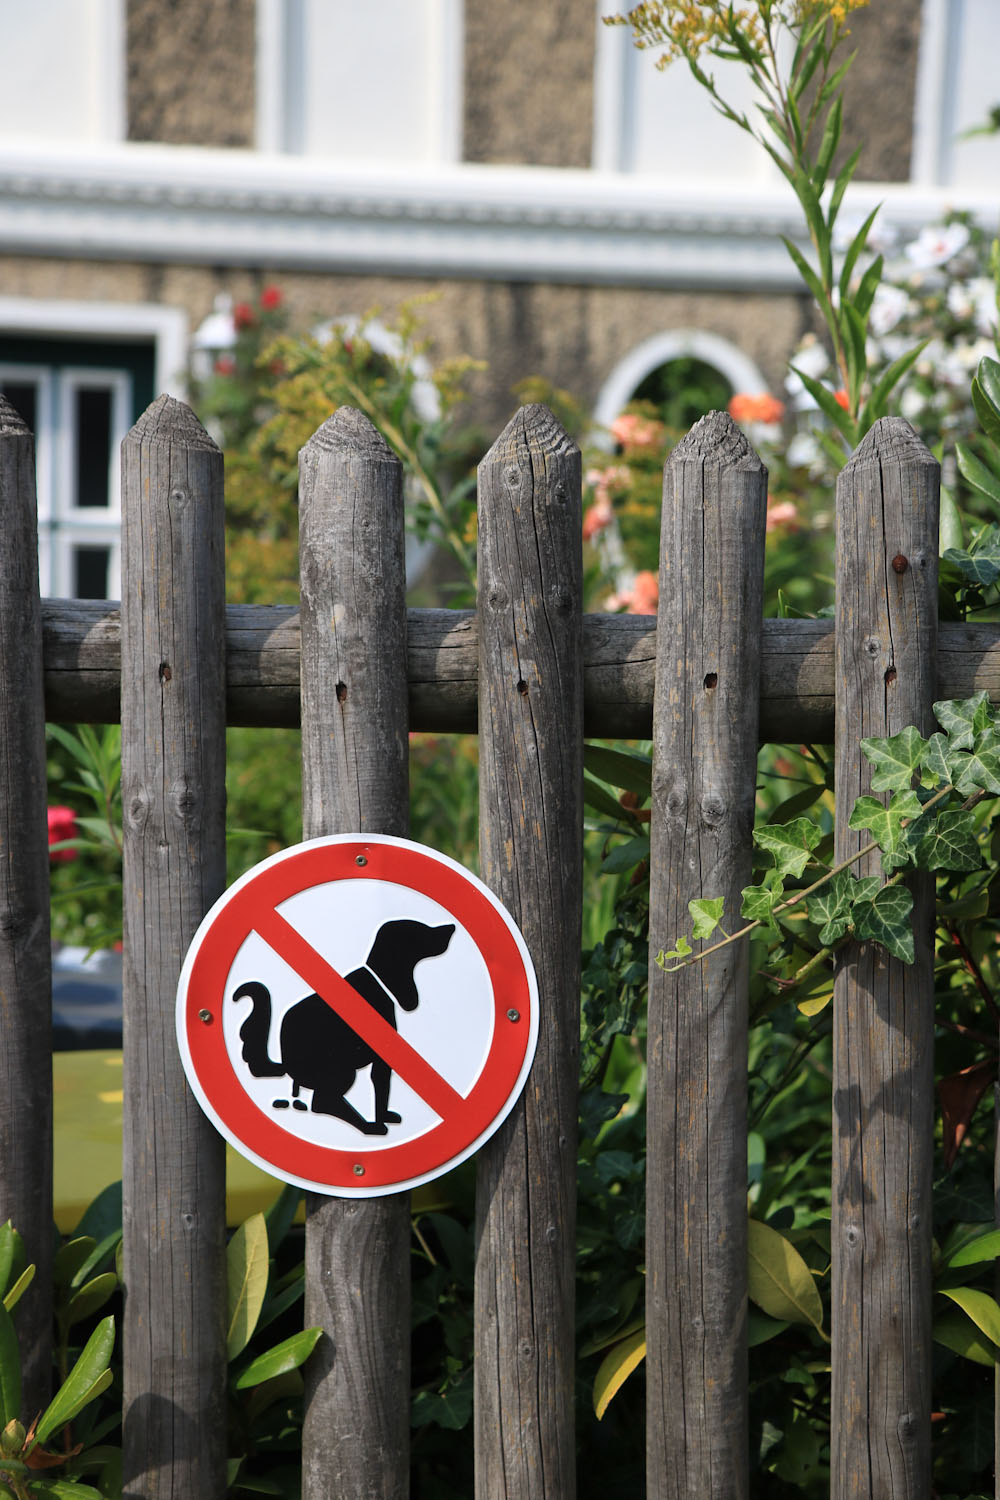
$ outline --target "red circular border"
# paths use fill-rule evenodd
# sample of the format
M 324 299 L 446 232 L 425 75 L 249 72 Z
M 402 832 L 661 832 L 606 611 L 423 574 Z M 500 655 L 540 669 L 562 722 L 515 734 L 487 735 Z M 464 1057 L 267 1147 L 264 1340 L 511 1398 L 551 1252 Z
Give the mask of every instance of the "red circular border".
M 531 1029 L 531 989 L 522 952 L 499 908 L 458 868 L 438 861 L 416 846 L 358 840 L 307 846 L 265 868 L 228 896 L 198 938 L 184 998 L 184 1021 L 191 1062 L 200 1087 L 225 1131 L 280 1174 L 291 1173 L 314 1184 L 360 1191 L 400 1184 L 437 1172 L 462 1155 L 500 1118 L 511 1097 L 525 1060 Z M 207 1024 L 198 1014 L 206 1010 L 218 1022 L 231 968 L 238 950 L 254 927 L 253 910 L 266 903 L 272 909 L 304 889 L 342 879 L 373 879 L 410 887 L 438 902 L 468 932 L 486 962 L 493 988 L 494 1028 L 489 1054 L 457 1120 L 445 1120 L 415 1139 L 374 1151 L 336 1149 L 295 1138 L 259 1109 L 240 1085 L 226 1047 L 222 1024 Z M 519 1013 L 517 1023 L 506 1016 L 511 1008 Z

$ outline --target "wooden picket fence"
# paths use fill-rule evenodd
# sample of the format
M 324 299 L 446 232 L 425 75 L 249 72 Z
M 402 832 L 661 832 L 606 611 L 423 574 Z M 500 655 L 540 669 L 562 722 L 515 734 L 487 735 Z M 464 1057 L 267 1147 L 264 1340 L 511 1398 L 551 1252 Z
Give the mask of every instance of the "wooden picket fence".
M 575 1483 L 573 1289 L 584 737 L 653 737 L 651 953 L 688 929 L 687 900 L 722 893 L 732 920 L 749 875 L 758 741 L 835 743 L 840 858 L 859 846 L 845 814 L 870 780 L 859 737 L 932 727 L 932 700 L 1000 690 L 1000 631 L 937 621 L 938 467 L 902 421 L 885 419 L 865 439 L 838 481 L 837 621 L 761 620 L 767 473 L 730 418 L 712 413 L 675 449 L 665 469 L 659 618 L 582 615 L 580 454 L 544 406 L 520 409 L 479 467 L 479 609 L 465 612 L 405 609 L 401 464 L 364 416 L 342 407 L 301 453 L 301 609 L 224 604 L 223 457 L 185 405 L 160 397 L 123 442 L 122 605 L 38 600 L 32 436 L 0 397 L 0 851 L 0 960 L 4 1085 L 0 1099 L 0 1219 L 18 1224 L 40 1272 L 19 1310 L 28 1408 L 40 1406 L 49 1373 L 51 1225 L 50 975 L 44 721 L 122 721 L 124 846 L 124 1429 L 127 1496 L 211 1500 L 225 1494 L 224 1145 L 189 1094 L 174 1041 L 175 984 L 189 940 L 225 881 L 224 729 L 227 723 L 302 725 L 304 836 L 350 831 L 407 834 L 407 730 L 479 730 L 483 875 L 521 927 L 538 973 L 542 1012 L 537 1056 L 521 1102 L 478 1157 L 475 1370 L 476 1495 L 485 1500 L 573 1500 Z M 910 969 L 869 946 L 851 949 L 837 970 L 833 1096 L 832 1492 L 836 1499 L 929 1500 L 933 995 L 928 883 L 917 880 L 917 961 Z M 747 955 L 739 945 L 673 975 L 651 965 L 649 994 L 647 1232 L 648 1495 L 659 1500 L 739 1500 L 747 1494 Z M 327 1331 L 308 1368 L 302 1473 L 304 1500 L 399 1500 L 408 1493 L 409 1197 L 346 1201 L 311 1195 L 307 1205 L 305 1319 Z

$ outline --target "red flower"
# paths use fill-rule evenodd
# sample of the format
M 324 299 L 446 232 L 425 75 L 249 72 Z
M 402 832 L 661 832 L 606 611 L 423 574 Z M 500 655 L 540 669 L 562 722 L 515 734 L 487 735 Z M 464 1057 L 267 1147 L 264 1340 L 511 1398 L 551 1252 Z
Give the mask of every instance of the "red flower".
M 259 299 L 261 308 L 268 311 L 275 310 L 280 306 L 283 300 L 283 296 L 281 290 L 277 287 L 273 285 L 268 285 L 262 291 Z
M 50 847 L 50 859 L 52 863 L 73 861 L 77 856 L 77 849 L 61 849 L 51 850 L 52 846 L 77 836 L 76 818 L 73 809 L 62 806 L 50 806 L 47 811 L 48 827 L 48 840 Z
M 216 360 L 213 367 L 215 374 L 226 376 L 230 376 L 234 374 L 236 365 L 233 355 L 226 355 L 220 355 Z
M 251 327 L 255 321 L 254 309 L 247 302 L 239 302 L 234 305 L 232 314 L 234 324 L 237 330 L 241 330 Z

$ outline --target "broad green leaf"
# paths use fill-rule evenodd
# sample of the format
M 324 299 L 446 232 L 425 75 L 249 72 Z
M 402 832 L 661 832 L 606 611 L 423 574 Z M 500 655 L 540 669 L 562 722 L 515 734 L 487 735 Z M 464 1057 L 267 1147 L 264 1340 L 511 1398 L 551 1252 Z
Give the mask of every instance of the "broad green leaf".
M 776 826 L 789 821 L 806 811 L 825 795 L 827 788 L 823 783 L 817 783 L 801 790 L 784 801 L 770 813 L 769 826 Z
M 753 1308 L 749 1308 L 747 1321 L 748 1333 L 748 1347 L 752 1348 L 767 1341 L 785 1331 L 789 1325 L 787 1321 L 776 1320 L 760 1312 Z
M 920 815 L 922 805 L 914 791 L 895 792 L 886 807 L 876 798 L 864 796 L 857 799 L 849 819 L 849 827 L 857 830 L 868 829 L 881 850 L 883 867 L 887 872 L 910 862 L 910 853 L 906 844 L 904 823 Z
M 932 1331 L 933 1340 L 953 1352 L 974 1362 L 992 1367 L 996 1360 L 996 1346 L 965 1318 L 955 1314 L 947 1314 L 934 1320 Z
M 742 889 L 741 916 L 749 921 L 759 921 L 775 932 L 779 930 L 773 914 L 775 905 L 780 903 L 783 898 L 783 893 L 780 889 L 776 891 L 755 884 Z
M 872 423 L 885 414 L 888 399 L 903 376 L 918 359 L 926 344 L 925 340 L 893 361 L 873 387 L 865 405 L 865 423 Z
M 770 824 L 754 829 L 753 837 L 758 846 L 770 852 L 774 860 L 775 869 L 782 878 L 789 876 L 798 877 L 802 874 L 822 836 L 821 830 L 810 819 L 798 818 L 790 822 L 776 825 Z
M 943 1265 L 952 1268 L 990 1261 L 1000 1256 L 1000 1229 L 988 1229 L 973 1238 L 960 1244 L 951 1254 L 944 1257 Z
M 961 1308 L 972 1321 L 995 1345 L 1000 1343 L 1000 1308 L 994 1298 L 987 1293 L 978 1289 L 969 1287 L 941 1289 L 939 1294 L 947 1297 Z
M 852 912 L 852 919 L 855 935 L 859 941 L 874 940 L 880 942 L 891 955 L 909 964 L 914 963 L 914 941 L 911 920 L 913 897 L 904 885 L 883 887 L 872 899 L 856 902 Z
M 987 692 L 983 690 L 965 700 L 940 700 L 933 704 L 935 716 L 948 737 L 949 749 L 953 751 L 971 749 L 978 734 L 992 723 L 993 717 Z
M 322 1334 L 322 1329 L 314 1327 L 295 1334 L 256 1357 L 236 1380 L 238 1390 L 254 1386 L 300 1367 L 311 1354 Z
M 601 868 L 604 873 L 623 873 L 634 868 L 650 855 L 650 842 L 648 834 L 628 839 L 621 843 L 615 845 L 603 859 Z
M 825 946 L 835 943 L 844 935 L 851 923 L 851 909 L 856 900 L 869 898 L 882 885 L 878 877 L 868 877 L 860 881 L 849 871 L 844 870 L 836 873 L 807 903 L 807 909 L 810 920 L 819 928 L 820 941 Z
M 53 1266 L 53 1279 L 56 1286 L 68 1288 L 77 1270 L 96 1248 L 96 1242 L 91 1236 L 80 1236 L 64 1244 L 55 1255 Z
M 935 777 L 941 786 L 951 784 L 951 768 L 948 761 L 949 741 L 945 734 L 938 732 L 931 736 L 925 747 L 922 758 L 922 769 Z
M 766 1224 L 751 1218 L 748 1222 L 748 1290 L 750 1298 L 763 1312 L 780 1321 L 810 1324 L 822 1333 L 822 1303 L 811 1272 L 795 1247 L 783 1236 Z
M 724 897 L 717 898 L 701 898 L 688 902 L 688 908 L 694 922 L 693 935 L 695 940 L 704 940 L 711 936 L 721 921 L 724 907 Z
M 989 396 L 978 375 L 972 382 L 972 399 L 975 412 L 983 431 L 993 444 L 1000 445 L 1000 412 Z
M 0 1296 L 6 1291 L 11 1277 L 13 1267 L 15 1250 L 15 1239 L 14 1232 L 10 1219 L 0 1229 Z
M 1000 478 L 979 459 L 971 450 L 961 443 L 955 443 L 957 467 L 965 479 L 996 506 L 1000 507 Z
M 584 747 L 584 764 L 587 771 L 609 785 L 634 792 L 641 796 L 648 797 L 651 791 L 652 767 L 650 757 L 588 743 Z
M 11 1287 L 3 1298 L 3 1306 L 10 1312 L 21 1298 L 34 1278 L 36 1268 L 33 1264 L 27 1266 Z
M 876 768 L 871 784 L 873 792 L 904 790 L 910 789 L 913 776 L 920 766 L 926 743 L 912 724 L 890 738 L 865 738 L 860 741 L 861 748 L 868 759 Z
M 67 1312 L 67 1322 L 70 1327 L 97 1312 L 117 1290 L 119 1278 L 112 1272 L 107 1272 L 93 1278 L 77 1291 L 71 1298 Z
M 822 993 L 811 995 L 797 1003 L 797 1008 L 799 1012 L 811 1018 L 823 1011 L 833 998 L 833 989 L 831 988 Z
M 976 377 L 986 398 L 1000 420 L 1000 364 L 990 356 L 985 356 L 980 361 Z
M 0 1429 L 19 1416 L 21 1400 L 21 1358 L 14 1325 L 6 1309 L 0 1309 Z
M 48 1477 L 34 1481 L 33 1488 L 35 1494 L 53 1497 L 53 1500 L 102 1500 L 101 1492 L 89 1485 L 80 1482 Z
M 940 497 L 939 544 L 939 557 L 950 548 L 964 550 L 964 533 L 961 513 L 953 497 L 951 489 L 947 486 L 942 485 Z M 956 444 L 956 451 L 960 448 L 961 444 Z
M 634 822 L 630 814 L 605 787 L 588 775 L 583 776 L 583 798 L 585 805 L 597 812 L 618 822 Z
M 266 1291 L 269 1271 L 269 1253 L 266 1224 L 262 1213 L 256 1213 L 249 1218 L 234 1231 L 227 1248 L 227 1359 L 232 1360 L 245 1348 L 257 1324 Z
M 669 961 L 675 959 L 680 961 L 678 968 L 689 958 L 693 951 L 690 943 L 686 937 L 682 935 L 677 940 L 674 948 L 670 950 L 661 950 L 656 959 L 659 966 L 670 972 Z
M 593 1396 L 594 1409 L 598 1420 L 602 1419 L 611 1400 L 631 1373 L 635 1370 L 646 1356 L 646 1337 L 644 1327 L 614 1346 L 604 1358 L 595 1377 Z
M 990 588 L 1000 576 L 1000 557 L 995 556 L 991 550 L 984 550 L 976 554 L 949 547 L 943 555 L 943 560 L 954 565 L 966 580 L 981 589 Z
M 36 1443 L 45 1443 L 53 1431 L 71 1421 L 87 1404 L 98 1396 L 112 1381 L 112 1371 L 108 1368 L 114 1345 L 115 1331 L 114 1317 L 109 1315 L 98 1323 L 72 1370 L 41 1418 L 36 1429 Z
M 983 862 L 982 852 L 976 836 L 975 819 L 972 811 L 958 810 L 940 813 L 935 819 L 931 814 L 926 815 L 931 827 L 921 836 L 914 849 L 915 861 L 919 868 L 930 871 L 941 869 L 967 872 L 981 869 Z M 926 820 L 922 817 L 913 827 L 917 828 Z
M 992 795 L 1000 795 L 1000 749 L 994 743 L 986 744 L 994 739 L 992 733 L 978 738 L 972 752 L 959 752 L 949 757 L 949 765 L 952 771 L 956 790 L 965 797 L 983 789 Z

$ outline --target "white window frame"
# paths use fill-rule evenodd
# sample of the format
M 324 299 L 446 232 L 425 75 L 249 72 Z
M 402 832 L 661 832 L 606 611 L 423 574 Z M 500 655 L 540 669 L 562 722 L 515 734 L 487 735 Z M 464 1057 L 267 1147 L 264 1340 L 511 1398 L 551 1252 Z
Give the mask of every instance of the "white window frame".
M 256 147 L 261 153 L 278 154 L 292 151 L 289 97 L 297 82 L 289 78 L 291 29 L 301 23 L 300 0 L 257 0 L 256 47 Z M 431 21 L 430 54 L 434 61 L 425 78 L 432 135 L 430 157 L 436 166 L 460 162 L 462 149 L 464 38 L 464 0 L 431 0 Z M 358 66 L 380 67 L 379 57 L 375 56 Z
M 77 134 L 94 145 L 125 141 L 127 118 L 126 0 L 73 0 L 79 8 L 85 3 L 93 22 L 87 56 L 72 59 L 74 67 L 94 68 L 89 80 L 91 96 L 89 107 L 90 117 Z M 29 131 L 21 139 L 30 141 L 33 137 Z M 52 137 L 36 138 L 52 144 Z
M 614 440 L 607 430 L 631 399 L 643 380 L 662 365 L 681 358 L 693 358 L 712 366 L 730 383 L 735 393 L 755 395 L 767 393 L 769 388 L 759 368 L 742 350 L 722 336 L 698 328 L 658 332 L 636 346 L 614 367 L 599 391 L 594 410 L 594 420 L 599 426 L 589 439 L 598 446 L 608 449 L 614 447 Z

